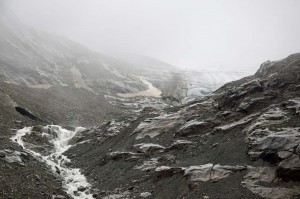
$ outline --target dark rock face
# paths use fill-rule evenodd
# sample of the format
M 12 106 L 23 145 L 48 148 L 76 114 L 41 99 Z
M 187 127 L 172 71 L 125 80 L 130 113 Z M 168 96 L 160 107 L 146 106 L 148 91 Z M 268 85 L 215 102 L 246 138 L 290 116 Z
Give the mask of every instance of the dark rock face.
M 280 162 L 280 163 L 277 170 L 277 175 L 286 181 L 293 180 L 299 181 L 300 179 L 300 159 L 298 155 L 292 155 L 292 156 L 287 158 Z
M 35 120 L 41 120 L 35 116 L 31 113 L 29 112 L 25 109 L 21 107 L 15 107 L 16 111 L 20 113 L 20 114 L 30 118 L 30 119 Z

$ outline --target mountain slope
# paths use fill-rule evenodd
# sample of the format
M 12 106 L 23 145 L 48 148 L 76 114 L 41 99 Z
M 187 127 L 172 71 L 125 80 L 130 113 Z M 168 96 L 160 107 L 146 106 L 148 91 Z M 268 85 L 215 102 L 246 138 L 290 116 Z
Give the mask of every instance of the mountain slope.
M 0 180 L 0 198 L 92 198 L 268 198 L 297 198 L 300 194 L 299 178 L 300 66 L 300 54 L 294 54 L 280 61 L 264 63 L 254 75 L 226 84 L 210 95 L 195 99 L 191 102 L 183 101 L 187 97 L 208 94 L 230 78 L 236 78 L 240 73 L 183 72 L 167 64 L 148 57 L 138 56 L 117 59 L 94 52 L 65 38 L 32 29 L 19 22 L 10 11 L 1 4 L 0 9 L 0 160 L 1 175 Z M 144 96 L 152 91 L 161 92 L 161 98 L 156 95 Z M 137 96 L 132 98 L 125 96 Z
M 2 6 L 0 16 L 0 27 L 1 31 L 0 42 L 0 62 L 1 66 L 0 71 L 1 74 L 0 79 L 7 82 L 35 87 L 47 88 L 53 86 L 72 86 L 85 88 L 89 90 L 93 90 L 97 93 L 104 93 L 106 92 L 115 94 L 120 91 L 127 92 L 134 92 L 147 88 L 142 84 L 132 75 L 132 71 L 127 71 L 129 65 L 119 60 L 92 51 L 79 44 L 57 35 L 49 34 L 35 30 L 22 24 L 8 8 Z
M 255 75 L 226 85 L 212 95 L 177 108 L 160 110 L 150 110 L 142 113 L 133 120 L 124 118 L 121 122 L 125 125 L 117 126 L 112 123 L 106 123 L 88 130 L 80 136 L 86 143 L 71 148 L 66 154 L 71 157 L 75 167 L 85 168 L 83 171 L 96 190 L 96 198 L 113 197 L 129 198 L 146 196 L 150 198 L 272 198 L 296 198 L 300 195 L 299 182 L 299 155 L 298 150 L 300 130 L 299 125 L 300 89 L 300 54 L 294 54 L 280 61 L 264 63 Z M 109 134 L 112 127 L 116 130 L 114 134 Z

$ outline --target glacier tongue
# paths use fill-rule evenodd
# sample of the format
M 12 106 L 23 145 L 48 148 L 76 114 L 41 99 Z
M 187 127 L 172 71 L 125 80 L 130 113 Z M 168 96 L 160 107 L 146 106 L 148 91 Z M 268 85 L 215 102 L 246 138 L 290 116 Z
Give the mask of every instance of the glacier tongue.
M 80 169 L 76 168 L 69 168 L 64 164 L 70 162 L 70 159 L 66 156 L 62 154 L 69 149 L 73 145 L 69 145 L 69 141 L 77 134 L 85 130 L 85 128 L 81 127 L 77 127 L 74 132 L 63 128 L 57 125 L 50 125 L 42 127 L 42 136 L 47 138 L 49 142 L 53 145 L 53 149 L 50 155 L 43 155 L 37 152 L 32 149 L 26 148 L 26 145 L 23 140 L 23 137 L 32 133 L 34 127 L 26 127 L 17 131 L 16 135 L 11 138 L 12 141 L 17 143 L 22 146 L 24 150 L 28 152 L 38 159 L 44 162 L 51 167 L 52 171 L 59 174 L 63 180 L 63 185 L 67 193 L 75 199 L 93 199 L 92 195 L 89 190 L 91 186 L 87 181 L 85 175 L 81 174 Z M 78 188 L 82 188 L 86 191 L 78 191 Z

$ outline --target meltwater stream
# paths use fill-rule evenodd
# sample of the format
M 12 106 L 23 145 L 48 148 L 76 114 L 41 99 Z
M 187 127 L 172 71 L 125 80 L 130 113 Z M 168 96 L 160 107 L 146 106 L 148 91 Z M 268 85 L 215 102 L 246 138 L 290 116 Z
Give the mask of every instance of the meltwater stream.
M 69 145 L 69 141 L 77 134 L 85 130 L 85 128 L 81 127 L 76 128 L 74 132 L 63 128 L 57 125 L 47 125 L 39 128 L 40 132 L 39 136 L 43 138 L 47 138 L 51 146 L 50 150 L 48 154 L 41 154 L 33 149 L 38 146 L 25 142 L 24 139 L 26 135 L 31 135 L 35 131 L 34 127 L 26 127 L 17 131 L 16 135 L 11 138 L 13 142 L 15 142 L 22 146 L 24 150 L 28 152 L 38 159 L 44 162 L 51 167 L 51 171 L 58 173 L 62 177 L 63 181 L 63 187 L 67 193 L 75 199 L 91 199 L 93 198 L 91 193 L 88 192 L 91 186 L 87 181 L 84 175 L 80 173 L 80 169 L 72 168 L 68 168 L 65 163 L 70 163 L 70 159 L 66 156 L 62 154 L 73 145 Z M 78 188 L 85 190 L 83 191 L 78 191 Z

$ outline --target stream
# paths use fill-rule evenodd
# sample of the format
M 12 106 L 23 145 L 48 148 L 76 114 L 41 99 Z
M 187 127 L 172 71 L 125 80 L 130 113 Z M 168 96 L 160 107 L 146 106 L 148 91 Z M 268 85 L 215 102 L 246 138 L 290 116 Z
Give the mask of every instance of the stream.
M 63 187 L 68 194 L 75 199 L 93 199 L 92 195 L 90 192 L 91 185 L 87 182 L 86 177 L 82 174 L 78 168 L 69 168 L 66 164 L 72 161 L 66 156 L 62 154 L 69 149 L 72 145 L 69 144 L 69 142 L 76 134 L 81 132 L 86 129 L 82 127 L 78 127 L 73 131 L 68 130 L 61 127 L 57 125 L 50 125 L 41 127 L 41 132 L 34 131 L 33 127 L 26 127 L 17 131 L 16 135 L 11 138 L 12 141 L 18 143 L 26 151 L 41 161 L 47 164 L 51 169 L 54 173 L 58 173 L 61 177 L 63 181 Z M 42 133 L 38 135 L 47 139 L 52 147 L 48 154 L 44 155 L 40 153 L 33 150 L 35 145 L 24 141 L 25 137 L 30 135 L 34 132 L 35 133 Z

